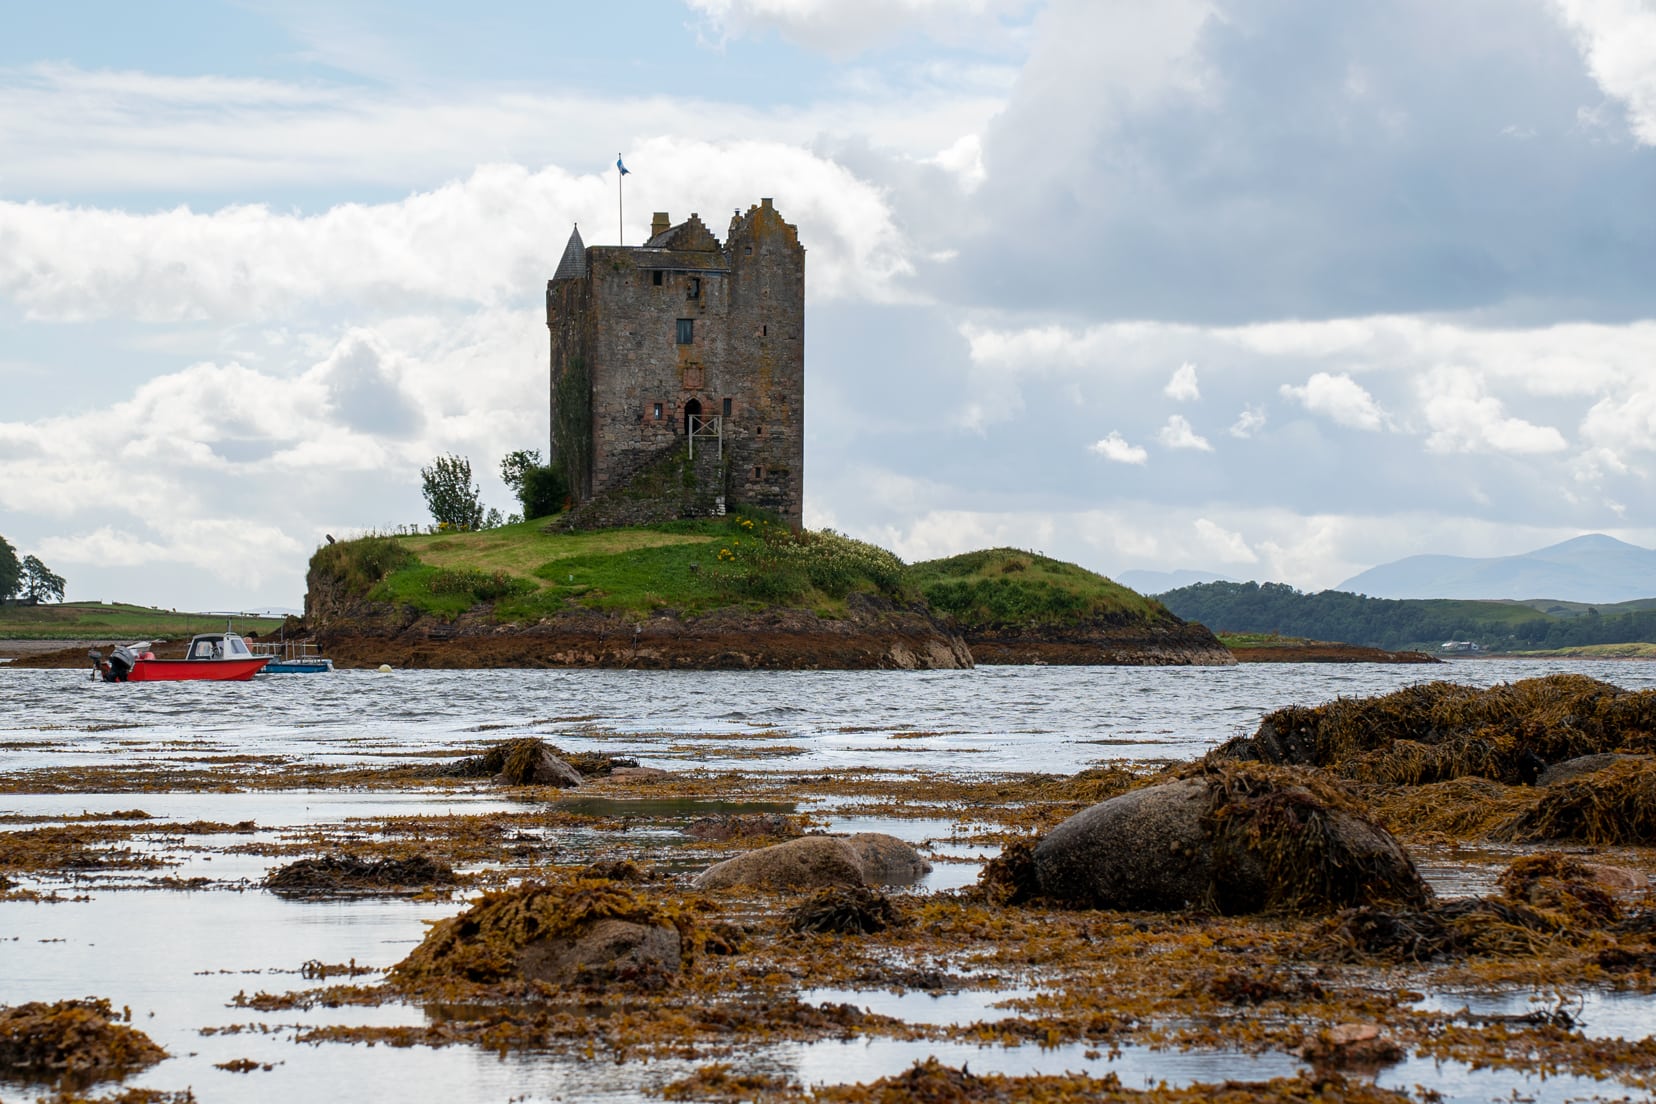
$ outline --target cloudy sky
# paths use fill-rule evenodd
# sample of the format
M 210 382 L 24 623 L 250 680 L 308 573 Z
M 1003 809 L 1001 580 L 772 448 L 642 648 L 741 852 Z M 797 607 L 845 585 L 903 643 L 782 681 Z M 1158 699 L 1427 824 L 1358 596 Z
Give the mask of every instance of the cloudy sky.
M 607 5 L 180 0 L 158 7 L 91 0 L 9 10 L 0 44 L 0 533 L 68 578 L 70 595 L 198 609 L 300 605 L 305 561 L 322 537 L 424 521 L 418 468 L 445 450 L 470 457 L 489 505 L 513 506 L 494 472 L 502 454 L 547 439 L 543 288 L 574 222 L 590 245 L 617 240 L 615 153 L 627 156 L 626 240 L 639 241 L 654 209 L 709 221 L 770 195 L 808 247 L 806 519 L 924 558 L 1000 543 L 1041 550 L 1104 571 L 1193 568 L 1317 588 L 1414 552 L 1503 555 L 1593 531 L 1656 546 L 1656 0 L 1132 0 L 647 0 Z

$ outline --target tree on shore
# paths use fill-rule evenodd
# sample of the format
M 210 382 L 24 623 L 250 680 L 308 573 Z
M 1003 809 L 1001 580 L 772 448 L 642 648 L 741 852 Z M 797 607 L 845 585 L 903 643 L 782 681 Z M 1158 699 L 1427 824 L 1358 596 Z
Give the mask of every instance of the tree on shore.
M 14 548 L 4 537 L 0 535 L 0 599 L 10 598 L 17 592 L 22 570 Z
M 21 587 L 24 597 L 37 601 L 62 601 L 65 593 L 66 581 L 46 567 L 36 556 L 28 555 L 23 560 L 21 566 Z
M 421 469 L 423 494 L 434 522 L 442 529 L 473 530 L 483 527 L 485 516 L 478 487 L 473 481 L 469 459 L 451 454 L 444 454 L 435 458 L 429 466 Z
M 520 450 L 508 454 L 501 462 L 500 469 L 501 478 L 514 493 L 520 502 L 523 519 L 547 516 L 559 512 L 568 496 L 567 482 L 558 468 L 542 464 L 539 449 Z

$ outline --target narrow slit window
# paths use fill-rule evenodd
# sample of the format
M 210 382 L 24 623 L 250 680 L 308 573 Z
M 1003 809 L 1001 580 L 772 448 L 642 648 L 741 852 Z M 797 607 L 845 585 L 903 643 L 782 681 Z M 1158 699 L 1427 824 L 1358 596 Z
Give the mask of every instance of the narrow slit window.
M 760 335 L 762 338 L 768 336 L 768 324 L 762 324 L 761 327 Z
M 733 398 L 725 397 L 722 402 L 722 416 L 728 418 L 732 416 L 733 410 Z
M 660 270 L 654 270 L 652 273 L 652 284 L 655 286 L 662 286 L 664 282 L 664 273 Z
M 764 468 L 761 466 L 755 466 L 753 469 L 753 477 L 755 480 L 764 478 Z
M 764 435 L 764 426 L 757 426 L 756 435 L 760 436 Z
M 653 404 L 653 413 L 652 415 L 655 420 L 662 420 L 664 413 L 664 408 L 662 403 L 658 402 Z
M 693 300 L 699 298 L 701 287 L 701 282 L 699 277 L 691 277 L 688 279 L 687 292 L 687 298 Z
M 677 345 L 687 345 L 693 343 L 694 328 L 693 319 L 683 318 L 677 320 Z

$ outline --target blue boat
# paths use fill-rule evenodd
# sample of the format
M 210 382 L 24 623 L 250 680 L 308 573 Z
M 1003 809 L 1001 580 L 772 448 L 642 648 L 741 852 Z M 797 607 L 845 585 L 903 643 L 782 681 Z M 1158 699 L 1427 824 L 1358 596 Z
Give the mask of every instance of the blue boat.
M 321 655 L 315 644 L 283 641 L 269 643 L 255 643 L 251 645 L 255 654 L 272 656 L 271 660 L 263 669 L 264 674 L 313 674 L 333 672 L 334 668 L 332 660 Z

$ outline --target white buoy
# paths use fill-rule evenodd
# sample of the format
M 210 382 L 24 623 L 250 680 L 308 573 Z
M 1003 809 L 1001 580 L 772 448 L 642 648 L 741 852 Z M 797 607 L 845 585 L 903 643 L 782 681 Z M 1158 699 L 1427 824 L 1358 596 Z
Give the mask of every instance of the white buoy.
M 377 669 L 379 673 L 392 673 L 393 670 L 391 666 L 387 664 L 381 664 Z

